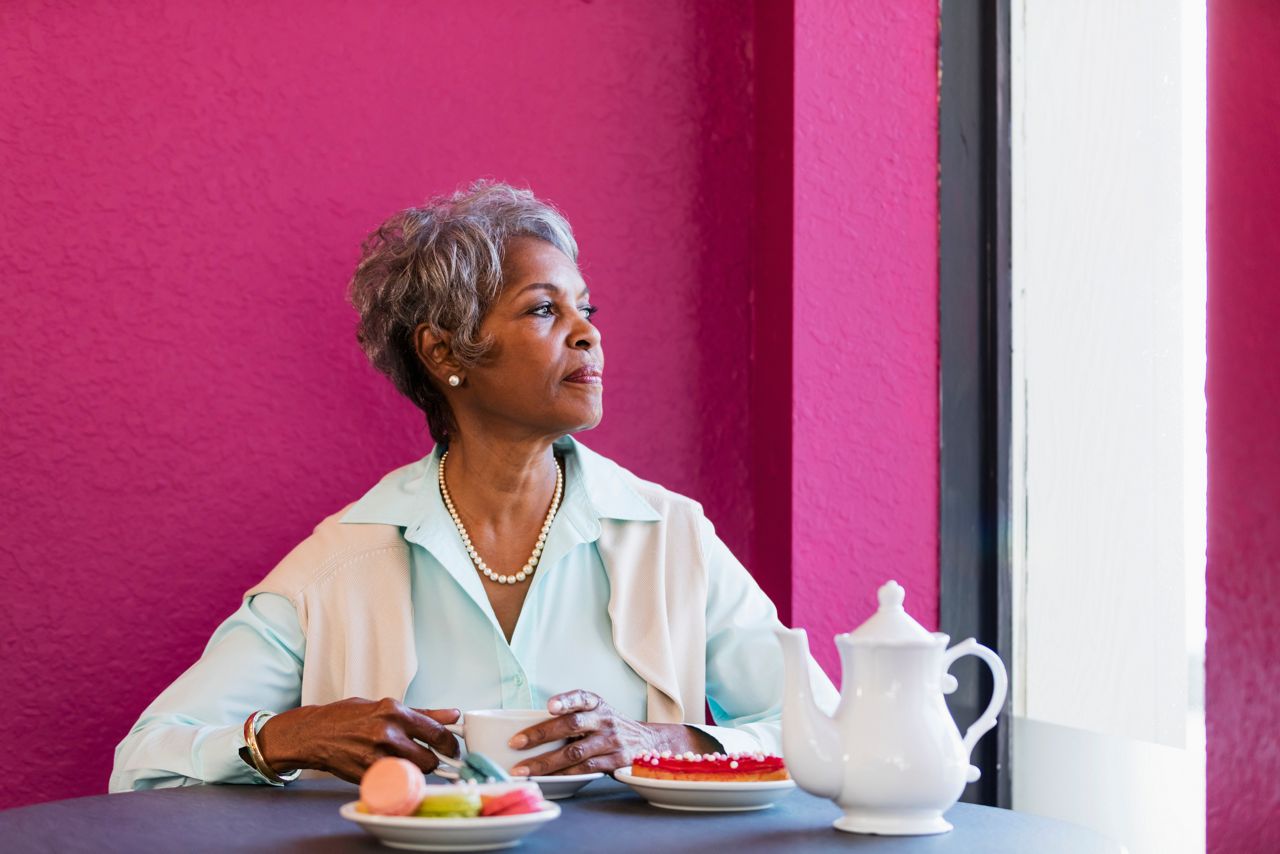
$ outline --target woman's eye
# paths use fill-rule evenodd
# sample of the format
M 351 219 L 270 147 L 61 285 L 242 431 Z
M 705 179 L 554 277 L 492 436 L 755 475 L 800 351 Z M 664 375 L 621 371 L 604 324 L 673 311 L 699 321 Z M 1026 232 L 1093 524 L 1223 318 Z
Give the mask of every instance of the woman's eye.
M 555 305 L 551 303 L 543 303 L 533 308 L 529 313 L 532 315 L 540 317 L 551 317 L 555 309 Z M 588 304 L 589 305 L 580 306 L 578 310 L 583 313 L 589 321 L 598 310 L 598 307 Z

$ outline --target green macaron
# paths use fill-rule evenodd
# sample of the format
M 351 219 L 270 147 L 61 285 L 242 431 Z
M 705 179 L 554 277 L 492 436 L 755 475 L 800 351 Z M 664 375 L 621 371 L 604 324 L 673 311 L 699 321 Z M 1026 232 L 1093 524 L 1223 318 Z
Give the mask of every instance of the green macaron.
M 460 790 L 450 786 L 428 786 L 429 793 L 419 805 L 413 815 L 424 818 L 474 817 L 479 814 L 481 803 L 479 794 L 472 788 Z
M 460 779 L 474 781 L 478 783 L 495 782 L 510 782 L 513 778 L 493 761 L 483 754 L 477 753 L 470 753 L 465 759 L 459 772 Z

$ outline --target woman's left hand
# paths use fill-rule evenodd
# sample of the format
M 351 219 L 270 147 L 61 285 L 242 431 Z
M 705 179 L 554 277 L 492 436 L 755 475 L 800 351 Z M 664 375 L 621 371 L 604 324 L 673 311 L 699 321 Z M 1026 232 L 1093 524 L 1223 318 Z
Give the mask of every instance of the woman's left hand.
M 514 749 L 526 749 L 563 739 L 573 739 L 563 747 L 529 758 L 512 770 L 518 776 L 538 776 L 560 774 L 608 773 L 630 764 L 632 755 L 647 750 L 656 751 L 708 753 L 720 750 L 718 742 L 696 728 L 682 724 L 662 724 L 638 722 L 618 713 L 596 694 L 585 690 L 574 690 L 554 696 L 548 702 L 548 710 L 555 717 L 518 732 L 508 743 Z

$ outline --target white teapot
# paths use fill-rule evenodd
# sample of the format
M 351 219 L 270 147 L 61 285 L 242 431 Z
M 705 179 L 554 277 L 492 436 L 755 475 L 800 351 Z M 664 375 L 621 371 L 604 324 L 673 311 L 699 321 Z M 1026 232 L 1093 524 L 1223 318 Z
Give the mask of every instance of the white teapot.
M 794 781 L 809 793 L 833 799 L 845 812 L 833 825 L 847 832 L 889 835 L 921 835 L 943 833 L 953 829 L 942 814 L 957 802 L 966 783 L 978 780 L 981 772 L 968 761 L 976 741 L 994 726 L 1007 693 L 1007 673 L 997 654 L 970 638 L 947 650 L 949 635 L 929 632 L 903 611 L 904 589 L 892 580 L 878 590 L 879 610 L 855 631 L 835 637 L 842 661 L 842 695 L 834 716 L 828 716 L 814 703 L 809 680 L 806 632 L 802 629 L 777 629 L 786 671 L 782 723 L 783 756 Z M 994 694 L 986 710 L 961 738 L 942 696 L 957 689 L 956 679 L 946 672 L 954 661 L 972 653 L 988 663 L 994 678 Z

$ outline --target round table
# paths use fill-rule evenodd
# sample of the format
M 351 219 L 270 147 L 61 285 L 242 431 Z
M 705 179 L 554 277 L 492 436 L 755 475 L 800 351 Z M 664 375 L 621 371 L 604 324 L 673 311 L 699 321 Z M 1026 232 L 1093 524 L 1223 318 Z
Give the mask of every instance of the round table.
M 1006 810 L 957 803 L 946 815 L 956 829 L 944 835 L 921 837 L 879 837 L 841 833 L 830 826 L 839 813 L 834 804 L 796 789 L 766 810 L 737 813 L 687 813 L 653 808 L 622 784 L 607 778 L 592 783 L 572 799 L 559 801 L 563 815 L 525 839 L 516 850 L 522 854 L 594 850 L 647 852 L 689 851 L 778 852 L 874 851 L 889 854 L 912 852 L 1037 852 L 1041 854 L 1121 854 L 1124 848 L 1093 832 L 1070 824 Z M 78 798 L 0 812 L 0 849 L 6 852 L 228 852 L 232 851 L 391 852 L 358 827 L 338 816 L 339 805 L 356 798 L 356 787 L 330 779 L 303 781 L 284 787 L 213 785 Z

